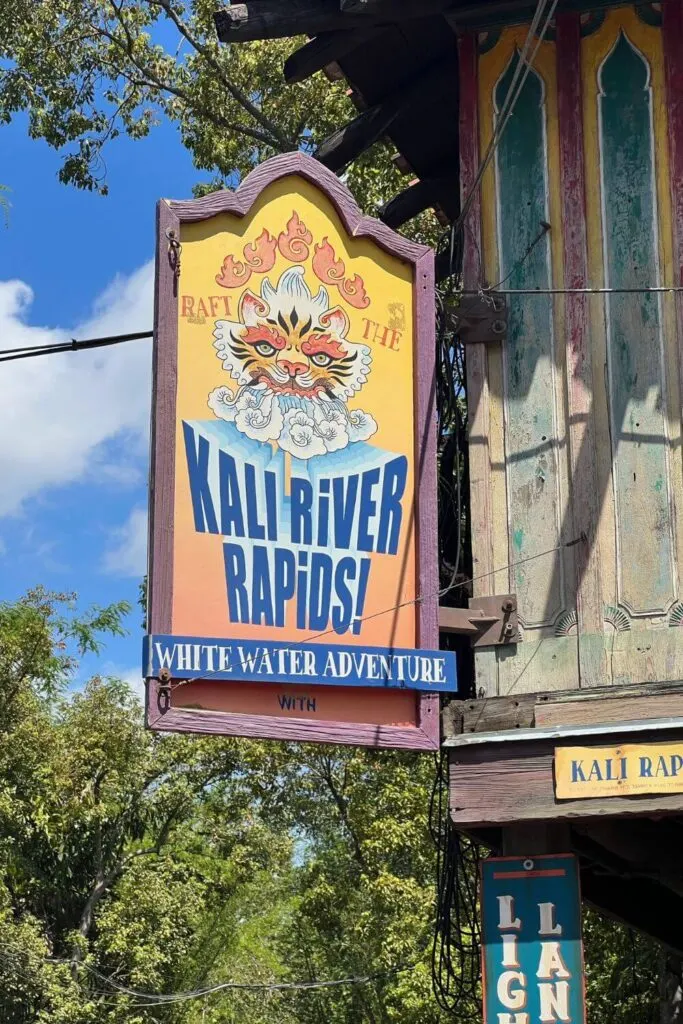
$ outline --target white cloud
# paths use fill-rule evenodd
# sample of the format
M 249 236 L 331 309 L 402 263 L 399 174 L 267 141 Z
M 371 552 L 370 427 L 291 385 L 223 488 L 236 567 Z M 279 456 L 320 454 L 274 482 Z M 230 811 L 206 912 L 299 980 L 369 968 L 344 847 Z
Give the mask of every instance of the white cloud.
M 113 575 L 131 577 L 142 577 L 146 571 L 147 561 L 147 511 L 143 508 L 134 508 L 125 524 L 112 531 L 110 535 L 110 544 L 104 556 L 103 563 L 104 571 Z
M 142 671 L 140 666 L 135 666 L 131 668 L 120 667 L 113 663 L 107 662 L 103 667 L 100 674 L 104 676 L 116 678 L 125 681 L 140 700 L 144 702 L 145 690 L 145 685 L 142 675 Z
M 149 415 L 151 355 L 151 340 L 139 340 L 101 349 L 32 358 L 0 364 L 0 506 L 0 516 L 18 512 L 23 502 L 46 487 L 68 484 L 91 475 L 119 482 L 136 478 L 139 473 L 133 462 L 145 453 Z M 65 342 L 73 336 L 82 339 L 146 330 L 152 325 L 153 264 L 149 262 L 128 277 L 117 277 L 96 301 L 92 317 L 70 333 L 61 328 L 31 326 L 25 322 L 34 294 L 22 281 L 0 282 L 0 350 Z M 119 439 L 126 441 L 125 447 L 111 442 Z

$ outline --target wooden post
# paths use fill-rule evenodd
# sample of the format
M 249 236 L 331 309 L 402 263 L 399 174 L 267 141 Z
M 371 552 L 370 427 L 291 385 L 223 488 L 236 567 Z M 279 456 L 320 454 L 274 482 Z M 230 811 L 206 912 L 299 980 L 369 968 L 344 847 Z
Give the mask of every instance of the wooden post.
M 570 852 L 569 826 L 561 822 L 529 822 L 508 826 L 503 829 L 503 848 L 505 856 L 520 856 Z

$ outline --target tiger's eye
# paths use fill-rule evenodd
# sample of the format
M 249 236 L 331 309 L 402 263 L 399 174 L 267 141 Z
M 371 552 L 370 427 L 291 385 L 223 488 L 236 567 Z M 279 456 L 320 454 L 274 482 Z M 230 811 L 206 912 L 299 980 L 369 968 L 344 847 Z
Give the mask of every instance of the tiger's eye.
M 261 355 L 265 357 L 271 356 L 275 353 L 275 348 L 267 342 L 263 341 L 256 343 L 255 348 L 257 352 Z
M 316 365 L 320 367 L 325 367 L 331 362 L 331 358 L 327 354 L 323 353 L 317 353 L 311 357 L 311 361 Z

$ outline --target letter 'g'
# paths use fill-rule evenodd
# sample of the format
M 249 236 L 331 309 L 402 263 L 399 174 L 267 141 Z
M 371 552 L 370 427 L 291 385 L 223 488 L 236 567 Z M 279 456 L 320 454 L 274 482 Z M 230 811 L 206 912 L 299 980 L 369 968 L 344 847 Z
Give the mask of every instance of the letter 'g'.
M 499 976 L 497 984 L 497 995 L 501 1004 L 508 1009 L 512 1010 L 523 1009 L 526 1004 L 526 990 L 525 992 L 526 980 L 525 975 L 520 971 L 505 971 Z M 512 991 L 512 984 L 517 983 L 519 987 Z

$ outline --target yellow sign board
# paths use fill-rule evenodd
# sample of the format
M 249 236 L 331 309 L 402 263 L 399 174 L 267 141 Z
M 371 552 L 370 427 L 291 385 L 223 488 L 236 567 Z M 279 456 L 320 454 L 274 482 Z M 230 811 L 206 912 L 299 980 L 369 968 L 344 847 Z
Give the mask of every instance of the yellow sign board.
M 683 741 L 666 743 L 654 742 L 639 744 L 624 744 L 613 747 L 560 747 L 555 749 L 555 794 L 557 799 L 577 799 L 648 794 L 683 793 Z

